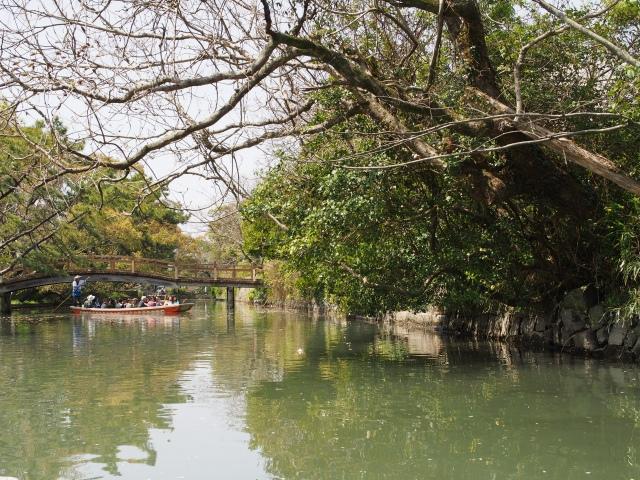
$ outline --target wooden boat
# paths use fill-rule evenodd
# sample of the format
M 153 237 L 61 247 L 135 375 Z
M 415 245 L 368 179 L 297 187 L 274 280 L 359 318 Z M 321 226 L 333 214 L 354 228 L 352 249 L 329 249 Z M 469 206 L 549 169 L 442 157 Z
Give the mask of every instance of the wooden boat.
M 192 303 L 186 303 L 180 304 L 163 305 L 148 307 L 120 308 L 91 308 L 75 306 L 70 306 L 72 313 L 78 314 L 86 312 L 105 314 L 133 314 L 154 313 L 158 313 L 174 315 L 183 312 L 190 310 L 194 304 Z

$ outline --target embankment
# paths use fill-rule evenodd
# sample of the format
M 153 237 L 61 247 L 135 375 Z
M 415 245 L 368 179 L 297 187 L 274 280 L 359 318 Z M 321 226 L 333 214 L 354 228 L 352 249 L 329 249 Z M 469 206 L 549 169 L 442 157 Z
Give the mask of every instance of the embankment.
M 640 323 L 637 319 L 624 322 L 617 321 L 613 313 L 591 300 L 584 289 L 578 289 L 569 293 L 561 303 L 550 313 L 509 311 L 499 314 L 485 314 L 474 316 L 463 316 L 442 312 L 437 310 L 421 313 L 399 312 L 384 317 L 386 321 L 418 328 L 434 328 L 446 334 L 483 339 L 504 340 L 534 347 L 541 347 L 620 359 L 640 361 Z

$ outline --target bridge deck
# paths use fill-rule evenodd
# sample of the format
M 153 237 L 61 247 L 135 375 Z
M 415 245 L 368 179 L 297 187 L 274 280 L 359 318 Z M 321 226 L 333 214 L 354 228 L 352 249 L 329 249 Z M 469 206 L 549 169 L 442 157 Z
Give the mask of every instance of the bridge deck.
M 18 290 L 51 284 L 70 282 L 75 275 L 87 276 L 89 281 L 101 281 L 147 283 L 170 286 L 229 286 L 243 288 L 259 287 L 263 285 L 261 267 L 256 265 L 221 264 L 215 263 L 210 264 L 172 261 L 120 256 L 99 256 L 93 255 L 75 258 L 57 266 L 54 272 L 39 272 L 16 268 L 0 280 L 0 293 L 10 292 Z

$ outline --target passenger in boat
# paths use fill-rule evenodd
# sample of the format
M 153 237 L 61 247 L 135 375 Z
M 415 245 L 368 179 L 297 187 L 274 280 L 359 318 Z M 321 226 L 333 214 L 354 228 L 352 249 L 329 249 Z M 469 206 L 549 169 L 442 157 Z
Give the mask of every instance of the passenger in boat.
M 83 307 L 87 308 L 91 308 L 94 306 L 94 302 L 96 297 L 94 295 L 90 294 L 91 295 L 88 295 L 84 303 L 83 302 Z
M 176 296 L 174 295 L 175 296 L 171 296 L 171 303 L 174 304 L 178 304 L 180 303 Z
M 118 308 L 123 308 L 123 303 L 121 301 L 117 301 L 114 306 L 114 307 L 120 309 Z
M 151 297 L 151 299 L 147 302 L 146 306 L 150 307 L 158 305 L 155 299 L 155 297 Z
M 137 307 L 142 308 L 140 307 L 145 307 L 147 306 L 145 302 L 146 302 L 146 297 L 144 296 L 142 296 L 138 304 L 137 303 Z
M 101 309 L 105 309 L 109 308 L 108 303 L 109 302 L 105 299 L 100 306 Z

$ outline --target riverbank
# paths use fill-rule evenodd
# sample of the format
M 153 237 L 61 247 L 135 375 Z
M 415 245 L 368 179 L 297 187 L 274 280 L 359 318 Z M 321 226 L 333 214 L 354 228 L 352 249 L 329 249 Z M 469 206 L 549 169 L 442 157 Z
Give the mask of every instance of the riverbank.
M 437 308 L 424 312 L 399 311 L 376 317 L 345 315 L 348 319 L 395 326 L 407 331 L 416 330 L 432 330 L 450 336 L 483 340 L 494 340 L 517 344 L 523 348 L 541 349 L 640 362 L 640 324 L 638 320 L 623 322 L 616 321 L 614 314 L 603 305 L 596 302 L 592 294 L 586 289 L 577 289 L 570 292 L 552 312 L 506 310 L 500 313 L 482 314 L 472 316 L 449 313 Z M 339 314 L 338 309 L 334 306 L 305 301 L 294 301 L 260 305 L 266 308 L 287 309 L 333 315 Z
M 640 361 L 640 325 L 637 320 L 623 322 L 617 321 L 614 315 L 603 306 L 592 301 L 584 289 L 578 289 L 569 293 L 553 312 L 526 312 L 506 311 L 499 314 L 484 314 L 473 316 L 462 316 L 455 314 L 449 314 L 436 309 L 423 313 L 397 312 L 384 316 L 381 321 L 412 328 L 437 330 L 447 335 L 513 342 L 523 346 L 540 347 L 586 355 L 603 356 L 614 359 Z

